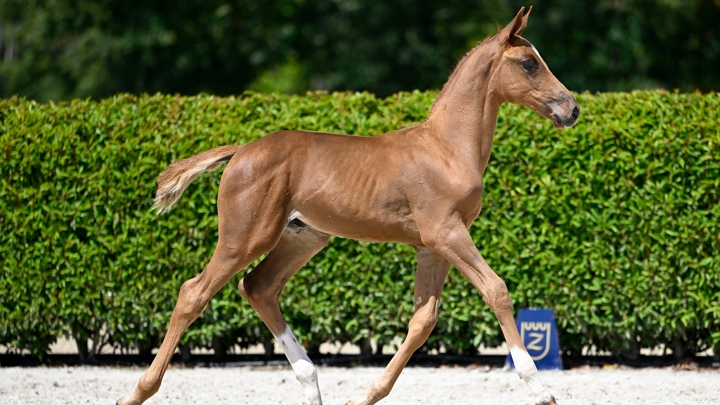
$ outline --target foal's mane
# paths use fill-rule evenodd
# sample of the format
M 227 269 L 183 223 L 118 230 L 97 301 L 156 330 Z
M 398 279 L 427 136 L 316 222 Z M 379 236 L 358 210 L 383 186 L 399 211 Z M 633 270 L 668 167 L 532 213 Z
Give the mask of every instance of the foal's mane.
M 458 73 L 462 68 L 464 64 L 470 56 L 486 42 L 493 37 L 488 37 L 479 42 L 476 46 L 468 51 L 459 61 L 456 65 L 440 92 L 439 92 L 432 105 L 428 117 L 430 117 L 433 113 L 437 105 L 438 100 L 441 98 L 449 84 L 454 81 Z

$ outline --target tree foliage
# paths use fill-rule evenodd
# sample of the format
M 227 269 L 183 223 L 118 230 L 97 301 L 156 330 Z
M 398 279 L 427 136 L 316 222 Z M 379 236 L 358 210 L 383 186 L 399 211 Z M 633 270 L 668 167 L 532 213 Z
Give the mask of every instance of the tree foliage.
M 277 0 L 261 2 L 244 0 L 2 0 L 0 7 L 0 95 L 18 94 L 39 100 L 57 100 L 91 96 L 104 97 L 120 92 L 197 94 L 203 92 L 220 95 L 238 94 L 247 89 L 295 93 L 311 89 L 340 90 L 365 90 L 384 96 L 403 90 L 440 88 L 457 60 L 478 41 L 497 32 L 497 27 L 508 22 L 525 2 L 514 0 L 449 0 L 441 3 L 415 0 L 370 1 L 366 0 Z M 572 90 L 611 91 L 647 88 L 720 90 L 720 0 L 544 0 L 536 4 L 525 36 L 537 46 L 553 71 Z

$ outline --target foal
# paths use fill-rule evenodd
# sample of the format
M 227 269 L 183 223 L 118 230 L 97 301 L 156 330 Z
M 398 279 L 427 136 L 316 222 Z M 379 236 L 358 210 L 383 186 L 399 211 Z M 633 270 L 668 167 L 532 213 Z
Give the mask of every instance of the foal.
M 434 103 L 427 120 L 419 125 L 371 138 L 299 131 L 279 131 L 247 145 L 219 147 L 171 164 L 160 176 L 154 207 L 167 212 L 191 181 L 202 173 L 229 161 L 221 180 L 217 202 L 220 237 L 210 262 L 200 275 L 184 283 L 159 352 L 131 395 L 118 401 L 122 405 L 139 405 L 156 393 L 182 333 L 198 317 L 214 294 L 228 281 L 267 251 L 267 257 L 239 283 L 239 292 L 257 312 L 282 347 L 304 391 L 304 405 L 321 405 L 316 369 L 289 328 L 279 308 L 278 298 L 287 280 L 326 244 L 330 235 L 367 241 L 408 243 L 415 247 L 418 265 L 414 295 L 415 309 L 406 338 L 389 364 L 365 394 L 347 405 L 372 405 L 387 396 L 409 358 L 425 341 L 436 323 L 440 293 L 451 264 L 477 288 L 498 319 L 520 377 L 527 383 L 541 405 L 557 404 L 543 384 L 514 324 L 512 303 L 506 285 L 486 263 L 467 231 L 481 210 L 482 178 L 489 159 L 499 106 L 506 102 L 526 105 L 561 128 L 575 125 L 580 111 L 573 95 L 553 76 L 535 48 L 520 35 L 529 19 L 522 9 L 504 29 L 472 50 L 458 65 Z

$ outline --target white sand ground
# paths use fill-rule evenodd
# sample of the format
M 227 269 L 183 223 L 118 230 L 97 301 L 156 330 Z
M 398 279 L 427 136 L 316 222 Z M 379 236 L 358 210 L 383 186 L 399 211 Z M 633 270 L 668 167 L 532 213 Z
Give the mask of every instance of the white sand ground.
M 542 378 L 556 396 L 560 405 L 663 404 L 691 405 L 700 404 L 720 404 L 720 370 L 683 371 L 669 368 L 657 369 L 594 369 L 587 368 L 564 371 L 542 372 Z M 248 405 L 301 404 L 300 387 L 289 367 L 228 367 L 224 368 L 172 368 L 167 371 L 161 390 L 146 404 L 243 404 Z M 0 368 L 0 404 L 114 404 L 116 399 L 130 392 L 143 372 L 141 368 L 87 367 L 41 368 Z M 515 373 L 499 369 L 461 368 L 406 368 L 391 394 L 379 404 L 491 405 L 534 404 L 529 390 Z M 340 405 L 362 394 L 382 369 L 374 367 L 340 368 L 319 367 L 319 379 L 325 405 Z

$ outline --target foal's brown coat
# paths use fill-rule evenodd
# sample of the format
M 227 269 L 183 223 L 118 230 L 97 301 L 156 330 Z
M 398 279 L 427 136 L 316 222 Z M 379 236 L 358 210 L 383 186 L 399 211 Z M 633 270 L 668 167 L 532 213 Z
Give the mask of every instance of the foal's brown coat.
M 415 313 L 411 320 L 408 335 L 388 366 L 363 397 L 348 404 L 374 404 L 387 395 L 410 357 L 424 342 L 435 325 L 441 289 L 451 264 L 470 280 L 496 315 L 518 366 L 518 372 L 544 405 L 556 402 L 540 381 L 532 361 L 525 362 L 525 350 L 513 319 L 513 306 L 504 282 L 490 269 L 466 231 L 481 211 L 482 179 L 490 154 L 498 109 L 503 102 L 524 104 L 552 121 L 557 128 L 574 125 L 580 112 L 572 94 L 553 76 L 533 46 L 519 35 L 528 23 L 522 8 L 512 22 L 495 36 L 476 47 L 459 64 L 435 102 L 426 123 L 375 137 L 359 137 L 283 130 L 246 145 L 220 147 L 172 164 L 160 177 L 155 207 L 167 211 L 192 179 L 228 160 L 218 194 L 219 240 L 211 261 L 200 275 L 184 283 L 165 338 L 155 359 L 130 396 L 120 400 L 120 404 L 140 404 L 156 392 L 183 331 L 197 318 L 212 297 L 229 279 L 269 250 L 267 258 L 241 281 L 239 290 L 286 349 L 305 391 L 305 404 L 321 404 L 314 368 L 295 343 L 279 308 L 278 297 L 287 280 L 315 254 L 324 247 L 330 235 L 372 241 L 409 243 L 415 246 L 418 259 L 415 292 Z

